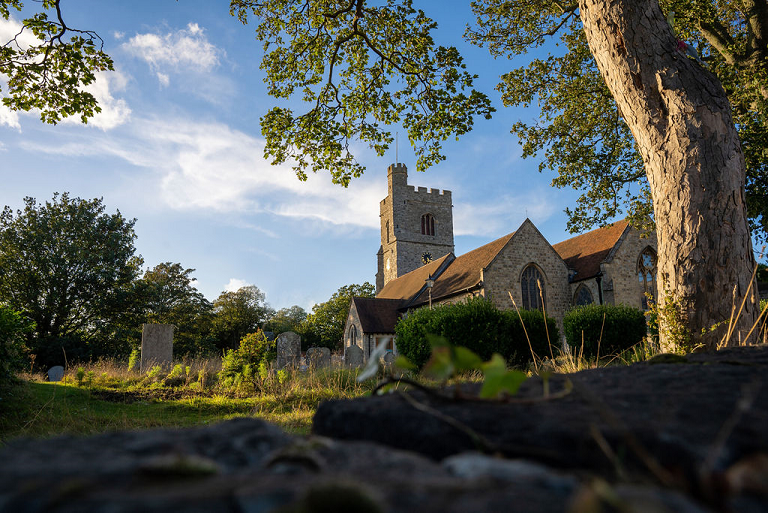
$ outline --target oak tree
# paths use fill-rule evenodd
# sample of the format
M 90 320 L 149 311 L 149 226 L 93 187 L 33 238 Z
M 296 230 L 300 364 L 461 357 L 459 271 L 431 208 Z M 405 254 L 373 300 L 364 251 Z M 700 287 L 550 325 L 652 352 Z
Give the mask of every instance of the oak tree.
M 104 326 L 121 316 L 131 300 L 127 292 L 138 275 L 143 260 L 135 252 L 134 220 L 127 220 L 119 213 L 107 214 L 101 199 L 85 200 L 63 193 L 42 205 L 33 198 L 25 198 L 25 208 L 15 211 L 6 206 L 0 215 L 0 301 L 23 314 L 35 323 L 35 329 L 28 334 L 27 346 L 42 365 L 63 363 L 62 346 L 68 349 L 70 358 L 91 356 L 87 345 L 98 338 Z
M 257 287 L 253 285 L 249 285 L 240 288 L 236 291 L 223 291 L 213 303 L 212 335 L 217 347 L 224 349 L 236 349 L 243 337 L 260 329 L 265 321 L 271 316 L 272 310 L 266 302 L 265 294 Z

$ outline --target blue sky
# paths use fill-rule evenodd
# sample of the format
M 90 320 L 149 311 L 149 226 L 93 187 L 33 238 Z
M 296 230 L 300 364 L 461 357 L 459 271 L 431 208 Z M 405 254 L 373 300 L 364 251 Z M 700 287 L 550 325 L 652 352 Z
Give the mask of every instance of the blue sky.
M 254 26 L 244 26 L 228 14 L 228 2 L 156 0 L 109 2 L 101 0 L 64 0 L 63 7 L 68 26 L 95 30 L 104 38 L 106 51 L 114 58 L 116 72 L 102 75 L 92 89 L 105 110 L 85 126 L 73 120 L 54 126 L 42 124 L 35 113 L 14 113 L 0 107 L 0 204 L 20 208 L 26 195 L 44 202 L 60 191 L 84 198 L 102 197 L 109 213 L 118 210 L 127 218 L 136 218 L 137 248 L 148 268 L 167 260 L 195 269 L 196 287 L 212 301 L 224 290 L 251 283 L 259 287 L 275 309 L 297 304 L 309 310 L 314 303 L 325 301 L 342 285 L 375 281 L 377 251 L 380 244 L 378 203 L 386 194 L 386 167 L 395 160 L 394 148 L 382 159 L 362 145 L 357 157 L 369 169 L 347 189 L 332 184 L 328 173 L 310 176 L 308 182 L 300 182 L 289 167 L 274 167 L 263 159 L 259 119 L 275 102 L 267 95 L 260 68 L 261 44 L 254 39 Z M 446 161 L 422 173 L 415 173 L 415 157 L 407 141 L 400 137 L 399 160 L 409 166 L 409 184 L 453 191 L 456 254 L 460 254 L 517 229 L 527 215 L 552 244 L 568 238 L 564 208 L 575 204 L 576 192 L 549 187 L 552 176 L 537 172 L 538 161 L 521 158 L 520 144 L 508 131 L 515 120 L 535 118 L 536 110 L 504 109 L 494 88 L 500 74 L 512 68 L 508 60 L 493 60 L 486 50 L 469 46 L 459 39 L 470 16 L 468 1 L 456 0 L 448 10 L 442 1 L 413 2 L 438 21 L 437 43 L 458 45 L 471 71 L 480 75 L 478 86 L 491 95 L 498 111 L 492 120 L 477 119 L 473 133 L 445 144 Z M 0 19 L 0 40 L 6 41 L 17 27 Z

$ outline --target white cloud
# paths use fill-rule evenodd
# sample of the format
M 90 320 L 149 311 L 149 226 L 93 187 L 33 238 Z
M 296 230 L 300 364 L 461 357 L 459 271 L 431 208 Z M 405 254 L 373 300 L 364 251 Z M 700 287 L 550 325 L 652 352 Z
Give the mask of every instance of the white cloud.
M 21 129 L 18 113 L 1 104 L 0 105 L 0 126 L 6 125 L 7 126 L 19 130 Z
M 0 16 L 0 43 L 4 44 L 16 38 L 16 42 L 13 46 L 14 49 L 21 50 L 25 50 L 32 46 L 40 45 L 42 40 L 38 38 L 29 30 L 25 30 L 19 34 L 22 28 L 21 22 L 17 20 L 11 15 L 7 21 Z
M 156 74 L 161 87 L 167 87 L 170 83 L 170 76 L 164 73 L 158 72 Z
M 91 118 L 88 123 L 103 130 L 109 130 L 125 123 L 130 119 L 131 111 L 125 100 L 116 98 L 112 95 L 112 91 L 120 91 L 124 89 L 127 81 L 124 75 L 118 71 L 111 72 L 97 72 L 95 81 L 84 89 L 93 94 L 102 110 Z M 79 115 L 65 118 L 64 122 L 79 124 L 81 122 Z
M 127 52 L 145 61 L 156 74 L 162 85 L 168 85 L 170 78 L 166 71 L 185 71 L 208 72 L 217 66 L 223 51 L 208 41 L 203 29 L 196 23 L 190 23 L 187 28 L 161 35 L 148 33 L 144 34 L 137 34 L 128 41 L 122 45 Z
M 118 31 L 114 31 L 113 33 L 113 37 L 117 40 L 121 40 L 123 39 L 125 35 L 124 32 Z
M 235 278 L 231 278 L 228 283 L 224 286 L 224 290 L 228 292 L 235 292 L 241 288 L 247 286 L 252 285 L 244 280 Z

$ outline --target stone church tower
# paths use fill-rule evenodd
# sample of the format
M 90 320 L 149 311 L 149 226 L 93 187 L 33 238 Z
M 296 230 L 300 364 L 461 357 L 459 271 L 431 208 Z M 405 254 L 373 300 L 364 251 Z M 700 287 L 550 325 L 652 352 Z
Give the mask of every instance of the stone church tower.
M 388 196 L 380 202 L 381 246 L 377 255 L 378 269 L 376 276 L 376 291 L 380 291 L 388 281 L 399 277 L 429 262 L 454 251 L 454 246 L 451 192 L 421 187 L 416 188 L 407 184 L 407 167 L 403 164 L 393 164 L 388 167 Z

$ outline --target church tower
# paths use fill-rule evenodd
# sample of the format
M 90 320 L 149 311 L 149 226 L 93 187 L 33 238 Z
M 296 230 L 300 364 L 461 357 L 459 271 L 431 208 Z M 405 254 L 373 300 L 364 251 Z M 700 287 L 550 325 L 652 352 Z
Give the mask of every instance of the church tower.
M 378 271 L 376 277 L 376 291 L 380 291 L 386 283 L 436 259 L 454 251 L 454 247 L 451 192 L 407 185 L 407 167 L 403 164 L 393 164 L 388 167 L 388 196 L 380 202 L 381 246 L 377 255 Z

